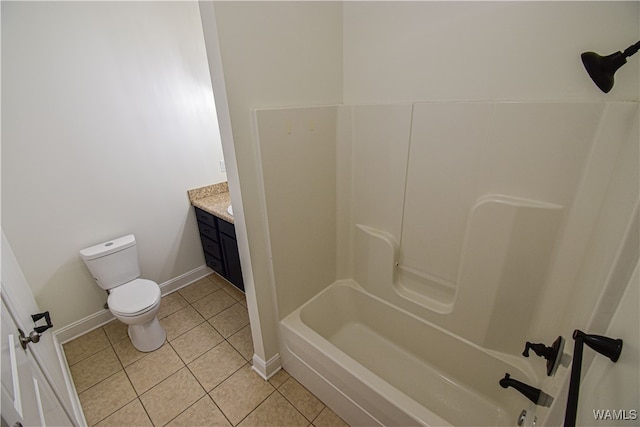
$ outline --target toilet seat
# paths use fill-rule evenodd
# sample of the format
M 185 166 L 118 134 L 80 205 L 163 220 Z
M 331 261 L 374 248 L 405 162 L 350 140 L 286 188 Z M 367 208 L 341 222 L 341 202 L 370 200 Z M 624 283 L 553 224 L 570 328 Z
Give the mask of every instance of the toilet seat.
M 160 302 L 161 294 L 159 286 L 154 282 L 150 280 L 138 278 L 126 283 L 111 290 L 107 302 L 110 310 L 115 314 L 127 317 L 140 315 L 154 308 Z

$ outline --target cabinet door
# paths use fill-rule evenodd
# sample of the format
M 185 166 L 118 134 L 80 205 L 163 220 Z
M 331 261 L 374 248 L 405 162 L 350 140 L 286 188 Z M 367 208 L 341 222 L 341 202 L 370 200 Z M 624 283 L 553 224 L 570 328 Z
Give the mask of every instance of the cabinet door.
M 244 291 L 244 287 L 240 262 L 240 259 L 236 240 L 224 234 L 220 234 L 220 239 L 223 255 L 223 259 L 226 273 L 226 277 L 230 282 L 243 291 Z
M 215 227 L 215 219 L 213 215 L 199 208 L 194 206 L 196 214 L 197 221 L 209 225 L 213 227 Z

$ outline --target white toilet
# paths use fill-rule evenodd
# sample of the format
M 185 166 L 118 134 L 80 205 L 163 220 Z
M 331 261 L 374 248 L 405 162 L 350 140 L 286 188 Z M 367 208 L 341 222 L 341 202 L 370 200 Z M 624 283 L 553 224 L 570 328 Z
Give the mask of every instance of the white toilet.
M 81 250 L 80 255 L 100 287 L 108 291 L 109 295 L 107 301 L 108 306 L 113 315 L 119 320 L 128 325 L 128 334 L 135 348 L 143 352 L 149 352 L 161 347 L 166 338 L 166 333 L 157 318 L 157 314 L 160 308 L 161 294 L 158 284 L 153 281 L 139 278 L 140 272 L 136 243 L 134 235 L 128 235 Z

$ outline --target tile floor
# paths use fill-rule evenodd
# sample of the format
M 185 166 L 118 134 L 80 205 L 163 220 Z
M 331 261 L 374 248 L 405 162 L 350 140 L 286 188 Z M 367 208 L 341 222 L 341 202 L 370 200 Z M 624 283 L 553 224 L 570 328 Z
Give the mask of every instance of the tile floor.
M 167 342 L 155 352 L 141 353 L 133 347 L 127 335 L 126 325 L 116 320 L 67 343 L 63 347 L 87 422 L 89 426 L 282 426 L 348 426 L 340 418 L 282 369 L 267 382 L 261 379 L 251 368 L 253 349 L 244 295 L 215 273 L 162 298 L 159 317 L 167 333 Z

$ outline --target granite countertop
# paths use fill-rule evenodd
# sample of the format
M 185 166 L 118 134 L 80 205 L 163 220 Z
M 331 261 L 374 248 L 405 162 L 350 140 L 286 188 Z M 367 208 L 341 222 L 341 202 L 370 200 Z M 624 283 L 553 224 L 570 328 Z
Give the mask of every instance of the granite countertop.
M 191 205 L 195 206 L 215 216 L 233 224 L 234 220 L 233 216 L 228 213 L 227 209 L 231 204 L 227 181 L 216 184 L 189 190 L 187 192 Z

